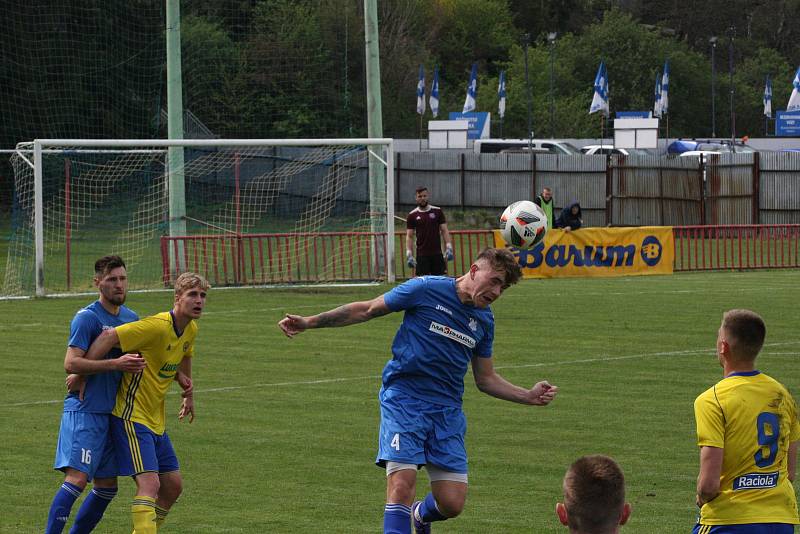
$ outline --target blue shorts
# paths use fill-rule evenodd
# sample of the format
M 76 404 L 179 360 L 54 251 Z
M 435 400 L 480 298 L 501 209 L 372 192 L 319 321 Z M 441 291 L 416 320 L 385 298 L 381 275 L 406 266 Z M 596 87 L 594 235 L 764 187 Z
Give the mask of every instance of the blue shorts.
M 111 434 L 114 442 L 120 476 L 133 476 L 145 472 L 156 472 L 162 474 L 179 470 L 179 464 L 170 440 L 166 432 L 160 435 L 155 433 L 142 424 L 130 421 L 123 420 L 115 416 L 111 416 Z
M 67 468 L 72 468 L 87 474 L 87 479 L 116 477 L 118 473 L 114 447 L 109 431 L 110 415 L 103 413 L 93 413 L 74 411 L 64 411 L 62 416 L 54 464 L 55 469 L 63 471 Z
M 429 463 L 448 472 L 467 474 L 468 469 L 465 445 L 466 419 L 461 408 L 434 404 L 420 400 L 395 390 L 383 390 L 379 393 L 381 416 L 379 448 L 376 464 L 382 467 L 389 461 L 421 466 Z
M 752 523 L 750 524 L 724 525 L 703 525 L 697 524 L 692 531 L 693 534 L 794 534 L 794 525 L 781 523 Z

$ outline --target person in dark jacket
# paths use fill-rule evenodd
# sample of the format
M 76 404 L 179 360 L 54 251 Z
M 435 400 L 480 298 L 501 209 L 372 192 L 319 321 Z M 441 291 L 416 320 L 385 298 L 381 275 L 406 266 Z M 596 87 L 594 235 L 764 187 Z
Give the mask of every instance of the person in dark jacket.
M 580 205 L 578 201 L 574 201 L 560 211 L 562 212 L 555 221 L 555 227 L 564 229 L 567 232 L 581 228 L 583 223 L 581 216 L 582 214 Z

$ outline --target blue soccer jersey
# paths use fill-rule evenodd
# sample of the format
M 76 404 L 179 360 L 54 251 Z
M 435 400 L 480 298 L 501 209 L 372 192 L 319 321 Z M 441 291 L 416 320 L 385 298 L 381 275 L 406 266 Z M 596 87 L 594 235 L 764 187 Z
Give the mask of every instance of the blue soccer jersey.
M 464 377 L 469 367 L 472 357 L 491 357 L 494 332 L 494 318 L 490 308 L 480 308 L 464 304 L 458 299 L 454 278 L 435 276 L 425 276 L 410 280 L 386 293 L 384 297 L 386 304 L 391 311 L 405 310 L 404 318 L 392 344 L 392 358 L 386 365 L 382 373 L 383 390 L 396 389 L 416 398 L 440 405 L 461 407 L 464 388 Z
M 102 330 L 138 320 L 137 314 L 125 306 L 121 306 L 117 315 L 112 315 L 101 305 L 98 300 L 77 312 L 71 323 L 68 346 L 88 351 L 91 344 L 100 334 Z M 77 393 L 68 393 L 64 402 L 64 411 L 80 411 L 94 413 L 111 413 L 115 404 L 117 391 L 121 376 L 121 372 L 105 372 L 87 376 L 84 394 L 84 400 L 80 401 Z M 123 353 L 118 349 L 114 348 L 106 355 L 107 359 L 119 357 Z

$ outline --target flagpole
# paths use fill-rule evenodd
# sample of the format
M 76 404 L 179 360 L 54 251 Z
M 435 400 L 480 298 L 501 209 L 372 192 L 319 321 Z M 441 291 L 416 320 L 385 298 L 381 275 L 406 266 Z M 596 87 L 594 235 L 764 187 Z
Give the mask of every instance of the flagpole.
M 419 147 L 420 153 L 422 150 L 422 126 L 423 116 L 421 113 L 419 116 Z

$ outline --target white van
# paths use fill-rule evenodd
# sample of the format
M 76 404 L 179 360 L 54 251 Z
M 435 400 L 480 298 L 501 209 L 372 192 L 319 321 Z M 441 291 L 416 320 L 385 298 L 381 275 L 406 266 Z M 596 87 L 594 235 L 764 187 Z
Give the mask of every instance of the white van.
M 573 145 L 565 141 L 553 139 L 479 139 L 474 141 L 473 146 L 475 153 L 506 153 L 510 152 L 519 153 L 527 153 L 530 145 L 534 153 L 547 153 L 569 155 L 580 154 L 581 152 Z

